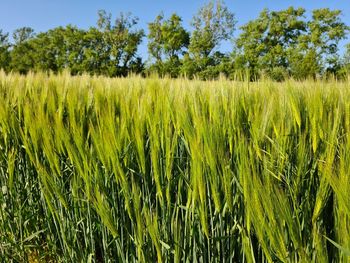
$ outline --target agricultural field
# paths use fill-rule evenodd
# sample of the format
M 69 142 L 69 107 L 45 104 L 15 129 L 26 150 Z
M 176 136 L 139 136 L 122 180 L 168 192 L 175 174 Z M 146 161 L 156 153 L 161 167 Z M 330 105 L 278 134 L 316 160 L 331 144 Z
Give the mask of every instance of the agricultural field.
M 350 82 L 324 81 L 287 81 L 278 83 L 263 79 L 257 82 L 220 80 L 210 81 L 130 77 L 126 78 L 113 78 L 82 76 L 35 74 L 22 75 L 0 72 L 0 262 L 349 262 L 350 246 Z

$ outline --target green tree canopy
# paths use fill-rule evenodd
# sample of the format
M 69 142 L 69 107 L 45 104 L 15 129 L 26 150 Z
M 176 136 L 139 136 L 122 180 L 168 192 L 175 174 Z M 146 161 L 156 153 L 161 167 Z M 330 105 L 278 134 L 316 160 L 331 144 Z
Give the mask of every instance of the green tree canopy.
M 211 1 L 206 5 L 199 9 L 198 13 L 193 17 L 192 25 L 194 29 L 192 33 L 189 49 L 189 51 L 193 56 L 198 57 L 207 57 L 211 54 L 214 49 L 218 47 L 221 41 L 230 39 L 233 35 L 234 29 L 236 22 L 233 13 L 229 11 L 228 7 L 221 1 Z
M 349 28 L 342 20 L 341 10 L 332 10 L 328 8 L 315 9 L 309 15 L 304 8 L 290 7 L 284 10 L 274 11 L 264 9 L 259 16 L 242 26 L 240 35 L 233 42 L 233 35 L 236 23 L 234 15 L 222 0 L 211 0 L 194 15 L 191 23 L 192 32 L 186 31 L 181 17 L 174 13 L 166 19 L 161 12 L 148 26 L 148 44 L 149 62 L 146 67 L 137 52 L 145 34 L 138 26 L 138 18 L 128 13 L 122 13 L 113 20 L 112 14 L 99 9 L 96 25 L 84 30 L 72 25 L 56 28 L 37 34 L 29 27 L 24 27 L 14 30 L 10 43 L 9 34 L 0 30 L 0 68 L 23 73 L 33 70 L 59 72 L 68 68 L 73 75 L 84 73 L 112 76 L 125 76 L 130 73 L 142 73 L 157 72 L 160 76 L 168 75 L 172 77 L 183 75 L 191 78 L 195 76 L 204 79 L 215 79 L 221 74 L 231 77 L 248 77 L 255 79 L 262 75 L 266 75 L 277 81 L 281 81 L 288 77 L 299 79 L 322 77 L 332 75 L 343 77 L 349 72 L 350 47 L 343 58 L 339 54 L 339 45 L 349 32 Z M 230 40 L 234 43 L 232 53 L 221 52 L 219 48 L 221 43 Z
M 176 76 L 179 74 L 180 62 L 180 58 L 184 53 L 189 44 L 189 34 L 182 25 L 182 19 L 176 14 L 172 14 L 168 20 L 164 20 L 164 16 L 165 15 L 161 14 L 156 17 L 155 21 L 148 25 L 149 29 L 148 40 L 148 49 L 150 57 L 156 61 L 151 70 L 155 70 L 162 75 L 165 74 L 169 74 L 172 76 Z
M 1 68 L 5 69 L 8 69 L 10 58 L 10 52 L 9 47 L 10 49 L 9 35 L 8 33 L 4 33 L 3 30 L 0 29 L 0 70 Z
M 290 7 L 288 9 L 276 12 L 272 12 L 266 9 L 260 13 L 258 18 L 249 22 L 245 25 L 241 27 L 242 32 L 236 42 L 236 49 L 234 52 L 236 62 L 236 69 L 248 68 L 254 76 L 262 72 L 267 74 L 277 80 L 281 80 L 287 75 L 291 75 L 297 78 L 304 78 L 310 76 L 315 76 L 322 73 L 326 70 L 335 70 L 338 59 L 337 54 L 339 41 L 345 37 L 348 27 L 340 19 L 341 12 L 339 10 L 321 9 L 314 10 L 311 21 L 307 21 L 305 15 L 305 11 L 302 7 L 297 9 Z
M 229 40 L 233 37 L 236 21 L 233 13 L 228 8 L 223 1 L 218 0 L 216 1 L 212 1 L 199 9 L 198 13 L 194 16 L 191 24 L 194 29 L 191 35 L 189 47 L 189 55 L 185 57 L 183 67 L 182 69 L 183 73 L 189 76 L 196 74 L 203 78 L 212 78 L 212 74 L 208 75 L 208 66 L 212 70 L 217 71 L 215 67 L 217 66 L 216 62 L 218 57 L 222 57 L 224 55 L 216 50 L 222 41 Z
M 99 17 L 97 23 L 97 27 L 92 27 L 87 30 L 83 30 L 71 25 L 55 28 L 39 34 L 35 35 L 33 29 L 25 27 L 18 29 L 14 32 L 13 37 L 15 43 L 11 52 L 11 63 L 10 68 L 15 71 L 25 73 L 31 70 L 42 70 L 46 71 L 50 70 L 56 72 L 66 69 L 70 70 L 72 74 L 80 74 L 84 72 L 92 74 L 102 74 L 110 76 L 125 76 L 130 72 L 135 72 L 140 73 L 143 68 L 143 64 L 141 60 L 137 55 L 137 49 L 144 35 L 144 31 L 133 28 L 137 25 L 138 19 L 130 14 L 123 14 L 122 12 L 112 25 L 111 19 L 111 15 L 102 10 L 98 12 Z

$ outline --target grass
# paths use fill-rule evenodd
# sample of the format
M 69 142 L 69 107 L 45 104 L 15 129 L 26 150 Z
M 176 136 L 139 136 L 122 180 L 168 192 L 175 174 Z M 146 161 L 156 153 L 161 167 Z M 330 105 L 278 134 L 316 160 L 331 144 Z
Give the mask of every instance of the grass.
M 209 82 L 132 77 L 123 79 L 81 76 L 32 74 L 25 76 L 0 72 L 0 205 L 0 262 L 349 262 L 350 236 L 350 83 L 313 81 L 274 83 L 266 80 L 254 83 L 221 80 Z

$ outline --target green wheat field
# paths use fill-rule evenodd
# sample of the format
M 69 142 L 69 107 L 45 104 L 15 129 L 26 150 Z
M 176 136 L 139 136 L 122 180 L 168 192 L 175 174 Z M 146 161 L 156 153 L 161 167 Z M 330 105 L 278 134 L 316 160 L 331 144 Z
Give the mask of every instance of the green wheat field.
M 101 77 L 36 74 L 23 75 L 0 73 L 0 262 L 350 262 L 350 82 L 324 81 L 288 81 L 281 83 L 264 80 L 257 82 L 219 80 L 205 82 L 197 80 L 130 77 L 115 79 Z

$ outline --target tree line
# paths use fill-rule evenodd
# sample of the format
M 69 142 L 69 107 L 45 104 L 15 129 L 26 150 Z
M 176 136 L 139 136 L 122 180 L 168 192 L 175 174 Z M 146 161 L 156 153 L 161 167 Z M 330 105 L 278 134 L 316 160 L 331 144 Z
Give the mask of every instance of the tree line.
M 30 71 L 51 71 L 56 73 L 68 69 L 73 75 L 85 73 L 112 76 L 126 76 L 131 73 L 147 75 L 152 73 L 174 77 L 185 76 L 190 78 L 213 79 L 221 75 L 231 78 L 245 78 L 256 79 L 262 76 L 267 76 L 278 81 L 291 77 L 297 79 L 314 78 L 328 76 L 345 77 L 350 69 L 350 44 L 347 45 L 343 56 L 339 55 L 339 42 L 345 39 L 350 29 L 341 19 L 342 11 L 325 8 L 313 10 L 311 16 L 307 17 L 305 9 L 292 7 L 279 11 L 263 10 L 258 17 L 240 27 L 240 33 L 237 38 L 233 38 L 237 22 L 234 15 L 221 0 L 210 2 L 198 10 L 191 22 L 192 31 L 186 30 L 181 17 L 175 13 L 168 17 L 161 13 L 148 26 L 148 34 L 142 29 L 137 29 L 138 18 L 128 14 L 121 13 L 116 19 L 112 20 L 112 15 L 103 10 L 98 11 L 97 25 L 85 30 L 73 26 L 59 27 L 37 34 L 29 27 L 22 27 L 13 32 L 11 42 L 9 34 L 0 30 L 0 67 L 6 71 L 14 71 L 24 74 Z M 146 36 L 148 40 L 148 52 L 149 58 L 146 63 L 138 54 L 138 47 Z M 224 41 L 232 41 L 232 52 L 220 52 L 220 44 Z

